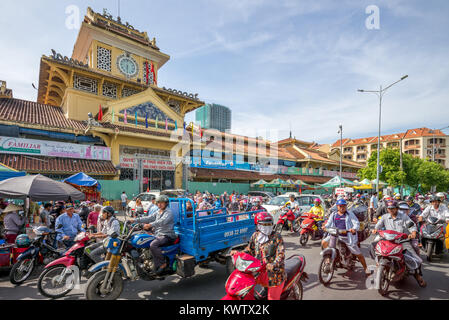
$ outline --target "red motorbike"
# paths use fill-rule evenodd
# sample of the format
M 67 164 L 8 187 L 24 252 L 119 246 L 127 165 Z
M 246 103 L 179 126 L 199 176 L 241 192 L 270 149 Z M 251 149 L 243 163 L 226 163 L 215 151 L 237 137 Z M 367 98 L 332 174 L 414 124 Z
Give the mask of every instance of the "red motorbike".
M 275 232 L 281 234 L 282 230 L 288 230 L 292 232 L 299 232 L 301 223 L 299 212 L 295 212 L 288 208 L 284 208 L 286 209 L 282 209 L 282 210 L 277 223 L 275 227 Z
M 76 284 L 78 284 L 81 277 L 80 273 L 89 269 L 89 267 L 95 263 L 85 252 L 85 248 L 93 241 L 85 231 L 77 235 L 74 240 L 76 242 L 64 255 L 64 256 L 46 265 L 44 270 L 40 275 L 37 286 L 40 293 L 44 296 L 54 299 L 60 298 L 66 295 L 75 288 Z
M 410 241 L 407 234 L 402 233 L 391 230 L 379 230 L 378 233 L 381 239 L 376 245 L 374 250 L 377 267 L 376 274 L 376 284 L 380 295 L 384 296 L 388 293 L 388 289 L 391 282 L 397 282 L 401 280 L 406 276 L 412 273 L 408 271 L 419 268 L 419 262 L 412 258 L 414 256 L 404 254 L 402 243 Z
M 232 258 L 235 269 L 227 280 L 225 288 L 227 294 L 221 300 L 267 300 L 268 291 L 263 289 L 259 291 L 255 291 L 256 281 L 257 277 L 265 270 L 265 265 L 261 263 L 258 259 L 246 253 L 239 252 L 232 256 Z M 281 300 L 302 300 L 303 294 L 303 287 L 301 281 L 305 282 L 308 278 L 307 273 L 303 271 L 306 264 L 305 256 L 301 255 L 294 255 L 285 260 L 285 269 L 287 277 L 281 296 Z
M 310 239 L 316 241 L 314 240 L 319 240 L 323 238 L 324 232 L 321 228 L 319 228 L 315 219 L 320 219 L 320 217 L 312 213 L 307 213 L 302 216 L 305 219 L 301 221 L 300 230 L 300 236 L 299 241 L 302 246 L 305 246 L 309 240 Z

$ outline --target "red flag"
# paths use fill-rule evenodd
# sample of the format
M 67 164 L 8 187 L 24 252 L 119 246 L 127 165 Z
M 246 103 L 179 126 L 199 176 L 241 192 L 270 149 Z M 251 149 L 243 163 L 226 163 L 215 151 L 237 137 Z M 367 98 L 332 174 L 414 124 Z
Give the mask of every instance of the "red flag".
M 157 85 L 156 74 L 155 75 L 154 65 L 152 61 L 151 63 L 151 71 L 153 75 L 154 83 L 156 85 Z
M 102 121 L 103 114 L 101 104 L 100 104 L 99 108 L 98 121 Z

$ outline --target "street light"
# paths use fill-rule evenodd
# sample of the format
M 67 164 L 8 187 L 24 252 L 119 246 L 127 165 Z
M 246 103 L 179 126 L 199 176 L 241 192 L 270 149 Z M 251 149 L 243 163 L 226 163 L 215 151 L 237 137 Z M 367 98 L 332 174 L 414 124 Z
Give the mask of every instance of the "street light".
M 342 186 L 342 155 L 343 157 L 342 152 L 342 125 L 339 125 L 339 129 L 338 133 L 340 133 L 340 189 Z
M 379 90 L 363 90 L 359 89 L 358 91 L 364 93 L 372 93 L 376 94 L 379 98 L 379 125 L 378 136 L 377 157 L 377 166 L 376 191 L 379 196 L 379 191 L 380 159 L 380 145 L 381 123 L 381 114 L 382 98 L 386 90 L 387 90 L 394 85 L 399 82 L 407 78 L 408 76 L 409 75 L 405 75 L 399 80 L 382 89 L 381 85 Z

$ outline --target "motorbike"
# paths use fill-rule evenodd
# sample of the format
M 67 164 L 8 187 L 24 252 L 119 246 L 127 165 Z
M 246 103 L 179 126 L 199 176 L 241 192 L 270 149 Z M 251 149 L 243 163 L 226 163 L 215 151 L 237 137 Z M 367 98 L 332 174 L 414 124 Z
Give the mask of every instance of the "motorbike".
M 353 255 L 347 246 L 344 242 L 340 241 L 339 236 L 346 236 L 348 232 L 347 230 L 342 230 L 335 228 L 328 228 L 327 231 L 330 235 L 336 237 L 335 243 L 335 247 L 329 247 L 323 250 L 320 254 L 322 257 L 319 267 L 318 276 L 321 283 L 326 286 L 329 284 L 333 277 L 334 271 L 339 268 L 343 268 L 351 271 L 354 267 L 357 259 L 355 255 Z
M 255 289 L 257 277 L 265 270 L 265 265 L 261 263 L 258 259 L 246 253 L 240 252 L 233 255 L 232 258 L 235 269 L 227 280 L 225 287 L 227 294 L 220 300 L 267 300 L 268 294 L 268 290 L 264 289 L 258 291 Z M 307 274 L 304 270 L 306 263 L 304 255 L 294 255 L 285 260 L 285 270 L 287 277 L 281 296 L 281 300 L 302 300 L 303 296 L 303 287 L 302 282 L 306 282 L 308 278 Z
M 161 275 L 156 275 L 154 271 L 154 264 L 152 255 L 150 250 L 150 246 L 155 237 L 146 233 L 136 232 L 143 230 L 143 224 L 136 224 L 131 227 L 128 220 L 122 235 L 114 234 L 107 238 L 104 245 L 107 250 L 105 261 L 96 264 L 88 270 L 92 274 L 87 282 L 85 294 L 88 300 L 114 300 L 119 297 L 123 289 L 123 278 L 134 280 L 141 279 L 147 281 L 156 280 L 154 279 L 163 280 L 168 275 L 176 273 L 178 264 L 177 255 L 179 251 L 179 238 L 172 244 L 162 248 L 162 252 L 166 259 L 167 267 Z
M 39 277 L 37 286 L 40 293 L 44 296 L 54 299 L 60 298 L 71 292 L 80 279 L 80 272 L 86 272 L 95 262 L 86 254 L 85 249 L 89 244 L 95 240 L 90 238 L 87 232 L 81 232 L 75 237 L 74 241 L 76 242 L 64 255 L 64 256 L 46 265 L 44 270 Z
M 444 244 L 445 240 L 444 229 L 444 225 L 445 221 L 440 220 L 436 217 L 427 217 L 426 223 L 421 226 L 420 232 L 421 240 L 423 247 L 426 253 L 427 261 L 432 262 L 432 256 L 435 252 L 436 255 L 443 253 Z
M 276 232 L 280 234 L 283 230 L 289 230 L 295 232 L 300 232 L 301 216 L 299 215 L 299 211 L 294 211 L 288 208 L 285 208 L 281 210 L 281 212 L 279 218 L 275 227 L 275 232 Z
M 378 232 L 381 239 L 375 247 L 375 260 L 377 265 L 376 276 L 376 284 L 380 295 L 385 296 L 388 292 L 389 284 L 392 282 L 398 282 L 410 274 L 414 274 L 414 270 L 419 269 L 419 262 L 414 260 L 412 256 L 403 251 L 402 243 L 411 241 L 406 234 L 390 230 L 379 230 Z
M 61 256 L 65 250 L 65 248 L 56 248 L 56 239 L 50 244 L 51 239 L 54 238 L 55 233 L 46 227 L 43 232 L 42 227 L 32 229 L 36 236 L 36 237 L 28 248 L 18 256 L 17 261 L 12 267 L 9 275 L 11 284 L 20 285 L 30 277 L 35 267 L 39 264 L 47 264 Z
M 303 215 L 304 219 L 301 223 L 300 228 L 300 234 L 299 241 L 302 246 L 305 246 L 309 240 L 310 239 L 314 241 L 319 240 L 323 238 L 324 232 L 320 227 L 319 229 L 315 219 L 321 218 L 320 217 L 312 213 L 306 213 L 308 214 Z

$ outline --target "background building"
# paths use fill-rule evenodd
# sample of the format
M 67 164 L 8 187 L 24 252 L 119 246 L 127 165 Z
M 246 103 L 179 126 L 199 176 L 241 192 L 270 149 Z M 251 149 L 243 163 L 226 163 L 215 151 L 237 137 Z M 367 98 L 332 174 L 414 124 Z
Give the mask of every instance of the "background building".
M 215 129 L 224 132 L 231 129 L 231 110 L 227 107 L 221 105 L 215 104 L 206 104 L 206 105 L 196 110 L 195 119 L 198 124 L 203 128 L 208 129 Z
M 381 136 L 380 146 L 381 150 L 385 148 L 395 148 L 399 149 L 402 144 L 402 152 L 423 159 L 427 158 L 440 164 L 446 168 L 449 168 L 449 163 L 447 160 L 447 146 L 446 141 L 448 137 L 442 131 L 429 129 L 429 128 L 422 128 L 410 129 L 403 133 L 394 134 Z M 373 152 L 377 152 L 378 136 L 365 138 L 355 139 L 346 138 L 342 140 L 343 148 L 343 159 L 350 160 L 366 165 L 367 161 Z M 331 145 L 331 150 L 335 150 L 340 148 L 340 140 Z

